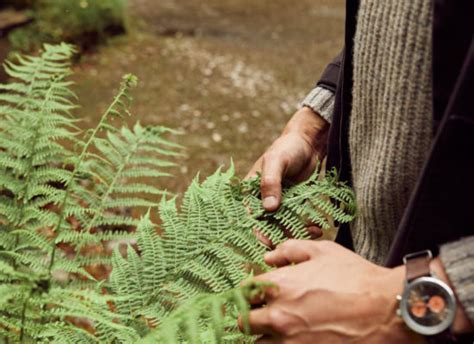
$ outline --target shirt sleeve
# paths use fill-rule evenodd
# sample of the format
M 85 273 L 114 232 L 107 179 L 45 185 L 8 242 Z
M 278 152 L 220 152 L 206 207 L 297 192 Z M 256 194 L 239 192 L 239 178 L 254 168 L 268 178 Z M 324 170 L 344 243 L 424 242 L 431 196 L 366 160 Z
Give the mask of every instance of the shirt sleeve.
M 327 121 L 331 124 L 334 109 L 335 97 L 333 92 L 317 85 L 305 98 L 301 103 L 301 106 L 305 106 L 310 108 L 317 113 Z
M 455 242 L 442 245 L 440 251 L 440 258 L 443 264 L 447 274 L 455 290 L 456 295 L 470 320 L 474 323 L 474 236 L 470 236 Z

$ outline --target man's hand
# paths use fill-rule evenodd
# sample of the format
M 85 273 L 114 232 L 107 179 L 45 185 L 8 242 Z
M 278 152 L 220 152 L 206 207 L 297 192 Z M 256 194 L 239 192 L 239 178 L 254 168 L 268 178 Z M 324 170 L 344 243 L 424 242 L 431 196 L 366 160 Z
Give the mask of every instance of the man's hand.
M 264 208 L 268 211 L 275 211 L 279 206 L 281 202 L 282 179 L 295 183 L 300 182 L 311 176 L 315 169 L 317 161 L 322 159 L 326 153 L 326 145 L 329 126 L 329 123 L 309 108 L 303 106 L 292 118 L 286 126 L 282 134 L 267 150 L 257 161 L 252 168 L 246 178 L 254 177 L 258 171 L 261 173 L 261 191 Z M 318 237 L 322 234 L 320 229 L 315 227 L 310 227 L 309 231 L 314 237 Z M 259 233 L 256 233 L 260 240 L 268 246 L 271 246 L 271 242 Z
M 405 274 L 404 267 L 389 269 L 375 265 L 339 245 L 329 241 L 318 242 L 298 240 L 289 240 L 265 256 L 266 263 L 280 268 L 276 270 L 256 277 L 256 281 L 272 282 L 278 286 L 277 291 L 270 288 L 262 300 L 252 300 L 256 304 L 267 304 L 251 311 L 249 317 L 251 334 L 264 335 L 258 343 L 299 343 L 410 343 L 425 342 L 422 338 L 408 330 L 396 313 L 397 306 L 396 295 L 402 292 Z M 241 319 L 238 323 L 242 329 Z
M 300 182 L 311 176 L 315 168 L 317 159 L 322 159 L 326 152 L 326 144 L 329 125 L 324 119 L 307 107 L 302 107 L 292 118 L 287 124 L 282 134 L 267 150 L 257 161 L 248 174 L 246 178 L 254 176 L 257 172 L 261 172 L 261 188 L 263 203 L 266 210 L 270 211 L 274 211 L 278 208 L 281 201 L 281 187 L 282 179 L 286 179 L 293 182 Z

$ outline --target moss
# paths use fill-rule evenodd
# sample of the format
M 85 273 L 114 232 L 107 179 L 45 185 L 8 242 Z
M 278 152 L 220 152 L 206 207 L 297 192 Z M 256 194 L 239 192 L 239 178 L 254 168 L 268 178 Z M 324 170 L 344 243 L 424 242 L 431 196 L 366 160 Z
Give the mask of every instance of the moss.
M 28 51 L 39 48 L 42 43 L 57 43 L 63 41 L 76 44 L 83 48 L 88 48 L 103 40 L 111 34 L 125 32 L 125 16 L 126 0 L 81 0 L 75 1 L 53 0 L 38 0 L 29 2 L 34 20 L 31 24 L 13 31 L 9 36 L 13 49 L 17 50 Z

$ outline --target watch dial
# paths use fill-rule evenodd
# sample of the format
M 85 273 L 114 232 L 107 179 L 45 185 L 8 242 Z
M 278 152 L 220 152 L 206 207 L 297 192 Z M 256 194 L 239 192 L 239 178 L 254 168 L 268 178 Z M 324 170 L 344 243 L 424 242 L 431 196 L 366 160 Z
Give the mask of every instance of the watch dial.
M 409 291 L 407 302 L 408 312 L 413 321 L 422 326 L 435 326 L 447 319 L 451 311 L 449 305 L 449 296 L 445 290 L 438 285 L 433 283 L 422 283 L 413 286 Z

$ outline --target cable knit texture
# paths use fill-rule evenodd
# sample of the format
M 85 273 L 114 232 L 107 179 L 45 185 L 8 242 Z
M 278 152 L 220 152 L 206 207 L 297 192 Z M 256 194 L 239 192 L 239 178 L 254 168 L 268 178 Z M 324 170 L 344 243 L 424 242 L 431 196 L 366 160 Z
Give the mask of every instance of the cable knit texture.
M 431 54 L 432 0 L 401 0 L 393 1 L 361 0 L 354 45 L 354 71 L 353 102 L 349 133 L 349 145 L 352 167 L 352 177 L 359 211 L 358 216 L 352 227 L 352 234 L 356 251 L 369 260 L 379 264 L 384 262 L 398 226 L 429 149 L 432 135 L 432 105 Z
M 440 257 L 445 269 L 454 288 L 457 296 L 470 320 L 474 323 L 474 236 L 455 242 L 443 245 L 440 251 Z
M 334 108 L 335 98 L 334 93 L 322 87 L 317 86 L 308 94 L 301 104 L 301 106 L 306 106 L 311 108 L 327 121 L 331 124 Z

